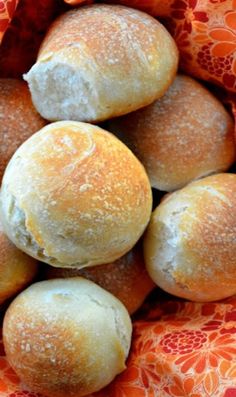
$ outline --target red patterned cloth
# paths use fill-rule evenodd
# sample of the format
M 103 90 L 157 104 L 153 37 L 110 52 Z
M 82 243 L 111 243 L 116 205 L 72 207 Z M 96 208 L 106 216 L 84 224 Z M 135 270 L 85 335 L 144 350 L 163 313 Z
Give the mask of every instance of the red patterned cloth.
M 3 1 L 1 0 L 0 3 L 0 44 L 4 35 L 13 16 L 17 6 L 19 0 L 7 0 Z
M 180 50 L 180 66 L 186 73 L 213 83 L 218 84 L 230 91 L 236 93 L 236 0 L 198 0 L 175 0 L 172 5 L 167 25 L 177 44 Z
M 219 303 L 208 303 L 204 304 L 180 301 L 169 301 L 151 305 L 144 310 L 140 319 L 134 322 L 132 349 L 127 364 L 127 369 L 120 375 L 105 389 L 88 397 L 232 397 L 236 397 L 236 296 Z M 40 397 L 24 390 L 17 377 L 9 366 L 3 354 L 3 349 L 0 343 L 0 392 L 1 397 Z
M 58 14 L 66 8 L 62 0 L 39 0 L 35 1 L 29 0 L 0 0 L 0 77 L 21 77 L 23 73 L 27 72 L 36 59 L 39 46 L 49 25 Z

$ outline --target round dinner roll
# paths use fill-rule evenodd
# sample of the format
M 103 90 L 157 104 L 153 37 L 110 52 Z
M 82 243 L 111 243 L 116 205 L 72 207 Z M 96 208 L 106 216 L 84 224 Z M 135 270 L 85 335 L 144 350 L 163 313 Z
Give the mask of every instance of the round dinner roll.
M 176 73 L 178 61 L 178 54 L 176 44 L 165 28 L 154 18 L 140 11 L 122 6 L 98 4 L 72 10 L 59 17 L 52 25 L 43 42 L 36 63 L 24 77 L 28 81 L 34 104 L 41 115 L 51 121 L 68 119 L 73 120 L 95 122 L 100 121 L 131 112 L 149 104 L 163 95 L 173 80 Z
M 23 251 L 42 261 L 58 267 L 83 267 L 113 262 L 131 249 L 142 235 L 150 219 L 152 202 L 152 194 L 148 178 L 142 165 L 129 149 L 113 135 L 97 126 L 73 121 L 66 121 L 49 124 L 25 142 L 14 154 L 4 174 L 1 195 L 1 205 L 2 218 L 5 230 L 10 239 Z
M 147 296 L 155 286 L 155 285 L 147 273 L 144 262 L 142 248 L 142 246 L 139 242 L 133 249 L 113 263 L 81 269 L 77 269 L 57 268 L 48 266 L 43 276 L 47 279 L 60 278 L 67 278 L 81 276 L 94 282 L 117 297 L 124 305 L 130 314 L 132 314 L 140 307 Z
M 22 382 L 33 391 L 49 397 L 80 397 L 99 390 L 111 382 L 115 376 L 125 369 L 125 361 L 128 355 L 130 346 L 132 327 L 128 312 L 119 300 L 89 280 L 78 277 L 73 279 L 59 279 L 40 282 L 33 285 L 20 294 L 11 304 L 6 313 L 3 326 L 3 340 L 7 358 Z
M 29 256 L 24 253 L 17 248 L 12 243 L 3 232 L 1 221 L 0 222 L 0 305 L 4 303 L 8 299 L 13 296 L 20 291 L 25 287 L 33 280 L 36 275 L 37 271 L 37 264 L 36 260 Z
M 0 137 L 0 184 L 6 166 L 13 154 L 20 145 L 34 133 L 43 127 L 46 123 L 37 112 L 33 106 L 30 93 L 26 83 L 20 80 L 14 79 L 0 79 Z
M 144 239 L 144 255 L 147 269 L 151 277 L 158 286 L 170 293 L 177 296 L 195 301 L 214 301 L 236 294 L 236 175 L 225 173 L 207 177 L 201 180 L 193 182 L 181 190 L 168 195 L 154 211 Z
M 223 106 L 206 88 L 192 78 L 179 74 L 164 96 L 149 106 L 127 115 L 110 121 L 109 129 L 117 134 L 131 149 L 137 156 L 146 168 L 152 187 L 165 191 L 174 191 L 194 180 L 215 173 L 227 170 L 235 160 L 234 122 Z

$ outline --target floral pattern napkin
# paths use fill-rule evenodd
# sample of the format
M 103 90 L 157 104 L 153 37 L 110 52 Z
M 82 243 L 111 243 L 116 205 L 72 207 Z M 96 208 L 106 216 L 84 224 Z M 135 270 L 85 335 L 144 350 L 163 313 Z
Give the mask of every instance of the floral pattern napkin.
M 36 60 L 38 50 L 46 31 L 53 20 L 58 14 L 69 7 L 61 0 L 0 0 L 0 77 L 12 77 L 21 78 L 23 73 L 27 72 Z
M 0 1 L 0 43 L 7 29 L 16 9 L 19 0 L 7 0 L 3 1 Z
M 169 301 L 165 303 L 154 304 L 145 315 L 144 319 L 134 322 L 133 343 L 127 370 L 123 373 L 107 388 L 102 392 L 94 394 L 98 397 L 207 397 L 236 397 L 236 297 L 229 299 L 223 303 L 208 303 L 204 304 L 180 301 Z

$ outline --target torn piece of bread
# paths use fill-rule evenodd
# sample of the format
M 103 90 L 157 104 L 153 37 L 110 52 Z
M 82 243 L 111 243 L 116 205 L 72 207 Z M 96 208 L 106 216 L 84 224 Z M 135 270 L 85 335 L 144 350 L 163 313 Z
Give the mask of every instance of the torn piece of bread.
M 178 61 L 178 51 L 174 41 L 164 26 L 152 17 L 140 11 L 122 6 L 113 6 L 98 4 L 72 10 L 59 17 L 52 25 L 42 44 L 36 64 L 31 69 L 24 77 L 29 84 L 34 104 L 41 115 L 50 121 L 65 120 L 74 120 L 90 122 L 102 121 L 116 116 L 128 113 L 151 103 L 156 99 L 163 95 L 175 77 Z

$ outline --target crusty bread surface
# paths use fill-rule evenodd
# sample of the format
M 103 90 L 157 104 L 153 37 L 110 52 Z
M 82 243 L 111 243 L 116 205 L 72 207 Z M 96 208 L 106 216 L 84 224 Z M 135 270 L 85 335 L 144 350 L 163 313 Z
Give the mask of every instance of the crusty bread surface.
M 1 184 L 2 177 L 7 164 L 14 153 L 19 146 L 34 133 L 45 126 L 46 122 L 37 112 L 34 108 L 29 90 L 26 83 L 20 80 L 14 79 L 0 79 L 0 182 Z
M 109 263 L 119 258 L 131 249 L 142 235 L 150 219 L 152 202 L 151 190 L 148 178 L 142 165 L 129 149 L 113 135 L 98 127 L 80 122 L 65 121 L 50 124 L 28 139 L 16 152 L 7 167 L 2 184 L 0 205 L 4 229 L 11 240 L 23 251 L 42 261 L 58 267 L 83 267 Z
M 236 281 L 235 277 L 236 265 L 236 175 L 225 173 L 207 177 L 195 182 L 176 192 L 168 195 L 155 210 L 152 215 L 151 220 L 144 238 L 144 256 L 148 272 L 157 285 L 172 294 L 183 298 L 195 301 L 212 301 L 225 298 L 236 293 Z
M 81 397 L 98 390 L 110 383 L 116 375 L 125 369 L 125 362 L 129 352 L 132 326 L 128 313 L 120 301 L 109 293 L 90 281 L 79 277 L 78 278 L 49 280 L 34 284 L 23 292 L 12 302 L 5 315 L 3 327 L 3 337 L 6 354 L 11 365 L 25 385 L 31 390 L 49 397 Z
M 56 268 L 48 265 L 44 273 L 44 277 L 47 279 L 62 278 L 67 278 L 81 276 L 94 282 L 117 297 L 124 305 L 130 314 L 133 314 L 142 304 L 147 295 L 151 292 L 155 285 L 147 273 L 144 262 L 141 241 L 133 249 L 123 256 L 112 263 L 80 269 Z
M 72 10 L 62 15 L 53 23 L 42 44 L 37 61 L 25 77 L 29 84 L 34 104 L 41 115 L 47 119 L 53 121 L 68 119 L 89 122 L 97 122 L 130 112 L 149 104 L 164 94 L 173 80 L 176 73 L 178 61 L 178 51 L 174 41 L 163 25 L 152 17 L 140 11 L 122 6 L 98 4 Z
M 24 253 L 17 248 L 15 246 L 7 237 L 4 233 L 2 228 L 1 219 L 0 221 L 0 305 L 4 303 L 8 299 L 13 296 L 24 288 L 33 280 L 37 273 L 38 266 L 37 265 L 37 261 Z
M 224 107 L 208 90 L 195 80 L 185 75 L 178 75 L 173 83 L 164 96 L 147 107 L 119 118 L 110 121 L 108 128 L 118 136 L 122 141 L 128 145 L 144 165 L 149 177 L 152 187 L 165 191 L 174 191 L 186 185 L 192 181 L 211 174 L 225 171 L 235 162 L 235 149 L 234 126 L 233 120 Z

